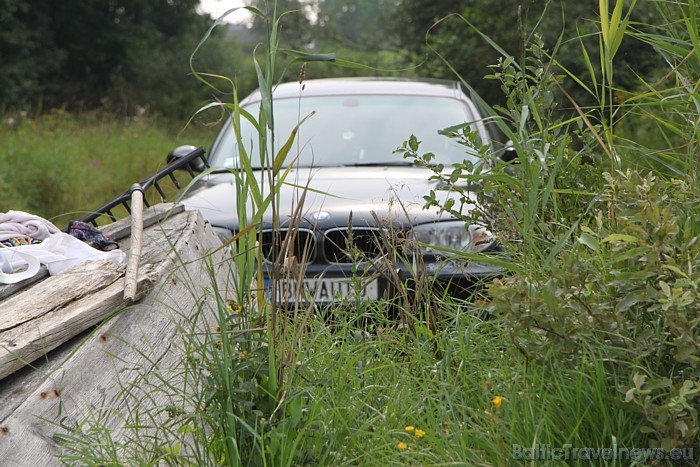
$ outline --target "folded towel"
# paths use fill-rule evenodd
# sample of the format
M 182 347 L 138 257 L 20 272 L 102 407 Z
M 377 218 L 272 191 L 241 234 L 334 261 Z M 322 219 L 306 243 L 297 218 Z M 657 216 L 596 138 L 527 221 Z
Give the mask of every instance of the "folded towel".
M 6 240 L 19 237 L 26 237 L 38 240 L 44 240 L 52 234 L 59 232 L 59 230 L 54 224 L 47 220 L 37 216 L 21 211 L 9 211 L 6 213 L 0 213 L 0 241 Z

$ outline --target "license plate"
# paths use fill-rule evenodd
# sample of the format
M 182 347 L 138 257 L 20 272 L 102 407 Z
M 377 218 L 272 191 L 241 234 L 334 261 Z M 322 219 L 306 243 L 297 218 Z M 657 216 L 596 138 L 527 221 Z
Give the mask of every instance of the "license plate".
M 299 294 L 302 302 L 326 303 L 340 301 L 344 299 L 355 299 L 356 293 L 360 292 L 360 298 L 364 300 L 377 300 L 379 297 L 379 291 L 378 284 L 376 280 L 369 282 L 362 282 L 359 287 L 349 279 L 345 278 L 306 278 L 301 281 L 303 286 L 303 291 L 300 295 L 298 292 L 298 285 L 293 283 L 289 284 L 284 284 L 278 288 L 278 298 L 281 303 L 295 303 Z M 271 294 L 271 284 L 269 279 L 265 279 L 265 283 L 268 294 Z

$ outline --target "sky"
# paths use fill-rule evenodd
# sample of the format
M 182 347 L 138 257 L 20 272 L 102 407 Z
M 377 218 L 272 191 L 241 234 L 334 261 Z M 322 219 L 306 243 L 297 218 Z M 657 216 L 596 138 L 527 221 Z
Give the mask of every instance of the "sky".
M 199 12 L 207 13 L 215 19 L 217 18 L 230 9 L 247 5 L 249 3 L 242 0 L 200 0 Z M 227 22 L 244 22 L 250 19 L 250 14 L 245 10 L 241 10 L 230 14 L 226 19 Z

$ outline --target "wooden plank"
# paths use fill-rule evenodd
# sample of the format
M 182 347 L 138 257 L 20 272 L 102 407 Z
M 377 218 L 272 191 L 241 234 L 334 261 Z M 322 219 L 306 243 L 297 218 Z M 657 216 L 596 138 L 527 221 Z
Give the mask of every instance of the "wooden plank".
M 33 319 L 37 318 L 51 311 L 59 309 L 87 295 L 93 294 L 103 289 L 113 283 L 124 274 L 124 265 L 106 261 L 97 261 L 75 266 L 58 275 L 50 277 L 30 288 L 8 298 L 0 303 L 0 335 L 5 331 L 13 328 Z
M 129 302 L 123 298 L 123 281 L 117 280 L 98 293 L 89 295 L 68 305 L 45 314 L 41 318 L 26 322 L 0 334 L 0 380 L 42 356 L 83 331 L 107 318 L 117 310 L 124 308 Z M 137 281 L 138 299 L 143 298 L 147 289 L 156 279 L 152 276 L 155 266 L 149 265 L 148 269 L 144 268 Z M 106 260 L 104 267 L 111 267 Z
M 59 449 L 53 433 L 69 433 L 60 426 L 70 426 L 103 414 L 107 416 L 104 424 L 113 429 L 112 437 L 115 441 L 136 440 L 146 432 L 139 432 L 134 417 L 154 416 L 148 423 L 157 423 L 160 417 L 168 417 L 162 408 L 173 402 L 174 395 L 164 387 L 164 381 L 175 386 L 183 385 L 181 370 L 183 345 L 181 329 L 190 326 L 192 315 L 203 306 L 214 306 L 211 295 L 211 279 L 202 256 L 220 246 L 220 242 L 212 230 L 195 211 L 183 214 L 188 220 L 177 241 L 171 240 L 172 250 L 168 260 L 156 267 L 163 272 L 161 280 L 143 301 L 128 308 L 101 326 L 66 356 L 64 347 L 57 349 L 65 359 L 59 367 L 51 366 L 51 373 L 25 386 L 21 379 L 3 388 L 14 394 L 11 408 L 0 407 L 0 458 L 3 464 L 17 466 L 60 465 L 55 456 Z M 213 256 L 215 280 L 225 288 L 229 275 L 224 251 Z M 24 400 L 20 401 L 16 391 L 26 391 Z
M 150 207 L 144 210 L 144 229 L 154 225 L 162 221 L 168 217 L 176 215 L 184 211 L 184 206 L 170 203 L 162 203 Z M 16 284 L 0 284 L 0 303 L 7 298 L 32 285 L 48 277 L 48 272 L 45 266 L 42 266 L 40 272 L 32 278 L 29 278 Z M 126 217 L 115 222 L 98 228 L 112 240 L 119 241 L 129 236 L 131 231 L 130 221 L 130 217 Z M 122 241 L 120 242 L 120 248 L 125 249 Z
M 92 329 L 88 329 L 52 351 L 44 357 L 34 361 L 30 366 L 26 366 L 14 373 L 10 377 L 0 380 L 0 420 L 5 419 L 26 401 L 27 395 L 31 393 L 51 375 L 70 355 L 80 343 L 88 337 Z M 0 434 L 0 445 L 3 443 Z
M 160 222 L 169 217 L 174 216 L 184 211 L 184 206 L 179 204 L 177 205 L 170 203 L 161 203 L 150 207 L 144 210 L 143 215 L 143 228 L 145 229 Z M 99 227 L 102 232 L 113 240 L 117 241 L 130 235 L 131 231 L 131 216 L 130 216 L 107 225 Z
M 0 303 L 7 298 L 32 285 L 40 281 L 49 276 L 46 266 L 42 265 L 38 273 L 32 277 L 26 279 L 15 284 L 4 284 L 0 285 Z M 2 308 L 0 305 L 0 309 Z

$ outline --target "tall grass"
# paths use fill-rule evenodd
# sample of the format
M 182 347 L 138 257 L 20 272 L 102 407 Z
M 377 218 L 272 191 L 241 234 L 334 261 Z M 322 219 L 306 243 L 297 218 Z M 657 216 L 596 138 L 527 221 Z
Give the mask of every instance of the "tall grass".
M 698 93 L 700 71 L 698 5 L 692 0 L 686 7 L 675 6 L 670 2 L 660 4 L 658 10 L 664 24 L 658 25 L 659 33 L 654 33 L 635 28 L 628 32 L 631 36 L 652 46 L 663 56 L 669 68 L 660 71 L 659 76 L 653 83 L 645 83 L 638 93 L 625 97 L 623 109 L 626 115 L 631 114 L 626 123 L 621 124 L 621 137 L 620 146 L 625 148 L 643 168 L 649 168 L 665 176 L 685 179 L 697 184 L 700 171 L 700 157 L 698 153 L 698 135 L 700 104 Z M 650 141 L 651 134 L 656 138 Z
M 262 246 L 258 242 L 262 232 L 264 214 L 272 212 L 272 229 L 279 230 L 279 192 L 294 164 L 293 151 L 297 130 L 308 116 L 301 119 L 298 125 L 284 141 L 276 141 L 273 92 L 277 75 L 276 66 L 281 15 L 277 13 L 277 2 L 265 3 L 265 12 L 252 7 L 244 7 L 265 22 L 267 33 L 262 48 L 262 64 L 256 51 L 253 57 L 261 98 L 257 116 L 240 107 L 236 82 L 226 77 L 192 71 L 201 81 L 215 89 L 222 82 L 231 89 L 232 102 L 215 104 L 227 113 L 237 139 L 236 167 L 229 170 L 235 178 L 238 231 L 230 243 L 235 300 L 232 306 L 246 312 L 240 316 L 255 315 L 256 319 L 242 319 L 235 325 L 244 333 L 259 322 L 258 330 L 244 338 L 231 340 L 222 331 L 221 344 L 225 352 L 266 353 L 262 365 L 266 374 L 253 373 L 256 380 L 254 411 L 235 395 L 241 376 L 227 367 L 230 358 L 223 358 L 216 374 L 223 389 L 223 397 L 215 399 L 221 416 L 219 428 L 225 440 L 221 454 L 227 463 L 267 462 L 289 464 L 294 460 L 295 444 L 279 441 L 291 437 L 293 428 L 287 427 L 285 420 L 289 411 L 301 410 L 286 384 L 296 350 L 296 341 L 305 322 L 291 323 L 281 311 L 279 300 L 285 262 L 274 262 L 269 271 L 263 271 L 264 260 Z M 241 119 L 250 121 L 257 130 L 257 154 L 248 152 L 253 142 L 242 140 Z M 230 307 L 224 299 L 220 299 L 218 320 L 220 329 L 229 329 Z M 279 236 L 273 239 L 272 253 L 276 258 L 285 247 Z M 192 56 L 191 62 L 198 50 L 221 20 L 217 20 L 207 32 Z M 324 61 L 333 57 L 305 55 L 303 61 Z M 251 370 L 246 366 L 240 370 L 247 375 Z M 276 424 L 272 424 L 272 418 L 282 419 Z M 269 287 L 264 282 L 266 275 L 270 281 Z M 267 419 L 267 423 L 261 425 L 261 419 Z

